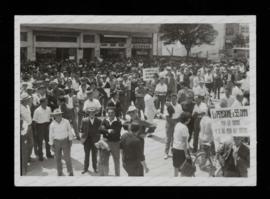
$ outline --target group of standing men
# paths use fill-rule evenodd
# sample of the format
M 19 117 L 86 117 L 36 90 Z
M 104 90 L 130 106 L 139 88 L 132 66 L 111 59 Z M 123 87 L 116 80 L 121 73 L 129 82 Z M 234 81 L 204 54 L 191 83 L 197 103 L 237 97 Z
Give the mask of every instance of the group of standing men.
M 76 74 L 69 74 L 65 71 L 50 79 L 46 78 L 43 82 L 33 80 L 33 77 L 22 83 L 21 94 L 21 112 L 22 174 L 25 175 L 27 171 L 27 164 L 32 162 L 31 156 L 33 148 L 36 155 L 40 161 L 44 161 L 42 146 L 45 139 L 47 158 L 52 158 L 51 149 L 53 149 L 57 165 L 58 175 L 63 175 L 61 162 L 62 150 L 67 164 L 69 175 L 73 175 L 70 155 L 73 138 L 79 139 L 84 146 L 85 156 L 84 167 L 82 173 L 88 172 L 90 151 L 92 155 L 92 166 L 94 171 L 104 175 L 108 175 L 108 164 L 111 153 L 114 160 L 116 177 L 120 175 L 120 149 L 123 149 L 123 166 L 129 175 L 142 175 L 142 167 L 148 172 L 143 153 L 144 144 L 143 139 L 147 132 L 150 137 L 155 128 L 152 121 L 156 117 L 163 118 L 166 111 L 166 133 L 165 160 L 169 157 L 170 147 L 182 149 L 183 145 L 175 143 L 174 134 L 175 128 L 181 115 L 185 113 L 182 119 L 188 128 L 188 143 L 193 137 L 193 152 L 197 151 L 199 139 L 204 125 L 208 126 L 209 120 L 201 118 L 209 116 L 209 107 L 211 107 L 211 93 L 219 99 L 221 86 L 225 87 L 225 98 L 221 99 L 220 107 L 233 107 L 248 104 L 248 98 L 242 96 L 245 94 L 247 78 L 236 80 L 234 69 L 227 74 L 222 67 L 216 66 L 209 68 L 201 67 L 197 72 L 184 65 L 177 70 L 168 67 L 155 76 L 151 82 L 144 82 L 137 73 L 121 76 L 117 78 L 99 74 L 89 79 L 84 71 L 80 80 Z M 127 121 L 126 113 L 133 119 L 124 125 L 120 119 Z M 121 130 L 123 126 L 129 133 L 121 136 Z M 206 135 L 207 141 L 212 141 L 211 132 Z M 96 116 L 107 116 L 103 121 Z M 187 123 L 187 113 L 191 115 Z M 130 145 L 134 146 L 134 151 L 130 150 Z M 163 109 L 166 104 L 167 110 Z

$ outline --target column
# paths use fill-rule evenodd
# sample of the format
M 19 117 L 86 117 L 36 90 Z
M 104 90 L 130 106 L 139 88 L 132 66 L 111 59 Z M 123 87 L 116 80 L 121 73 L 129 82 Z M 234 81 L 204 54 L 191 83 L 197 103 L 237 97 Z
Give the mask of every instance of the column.
M 129 58 L 131 57 L 132 53 L 132 38 L 130 35 L 127 39 L 126 47 L 127 45 L 126 52 L 126 57 Z
M 77 61 L 76 59 L 77 63 L 79 63 L 79 60 L 82 59 L 83 59 L 83 48 L 78 48 L 77 51 Z
M 83 58 L 83 50 L 82 46 L 83 38 L 83 33 L 80 33 L 79 37 L 78 35 L 78 46 L 76 54 L 77 54 L 76 58 L 76 62 L 79 63 L 79 60 Z
M 33 31 L 29 31 L 27 34 L 27 59 L 33 61 L 37 60 L 36 59 L 36 54 L 35 39 L 35 34 L 34 36 Z
M 100 57 L 100 37 L 97 33 L 95 36 L 95 40 L 96 46 L 94 50 L 95 51 L 94 54 L 95 57 Z
M 158 56 L 162 56 L 162 42 L 160 38 L 160 34 L 157 33 L 157 54 Z

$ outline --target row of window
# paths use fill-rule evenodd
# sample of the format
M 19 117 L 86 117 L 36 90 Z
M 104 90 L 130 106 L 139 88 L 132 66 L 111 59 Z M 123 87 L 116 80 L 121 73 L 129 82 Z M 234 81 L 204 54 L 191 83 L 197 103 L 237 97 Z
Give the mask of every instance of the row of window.
M 77 37 L 71 36 L 60 36 L 44 35 L 37 35 L 36 37 L 36 41 L 41 42 L 77 42 Z M 100 41 L 102 43 L 106 43 L 117 44 L 115 43 L 125 44 L 127 39 L 125 38 L 119 38 L 105 37 L 101 36 Z M 151 44 L 152 42 L 152 38 L 134 37 L 132 37 L 132 44 Z M 86 43 L 95 43 L 95 35 L 83 35 L 83 42 Z M 28 41 L 27 32 L 21 32 L 21 41 Z

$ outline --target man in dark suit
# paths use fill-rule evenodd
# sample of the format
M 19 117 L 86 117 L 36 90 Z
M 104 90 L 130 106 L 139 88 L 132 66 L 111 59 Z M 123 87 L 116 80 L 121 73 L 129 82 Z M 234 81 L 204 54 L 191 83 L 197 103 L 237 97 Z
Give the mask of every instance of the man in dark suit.
M 220 163 L 221 164 L 224 177 L 247 177 L 248 172 L 247 169 L 249 168 L 250 164 L 250 151 L 248 146 L 242 142 L 242 137 L 234 137 L 234 143 L 230 142 L 225 142 L 222 146 L 217 152 Z
M 99 129 L 101 125 L 101 120 L 95 117 L 96 112 L 95 108 L 90 107 L 86 109 L 86 113 L 90 115 L 88 117 L 83 119 L 81 125 L 80 129 L 81 137 L 81 142 L 84 146 L 85 156 L 84 165 L 84 169 L 82 173 L 83 174 L 87 172 L 88 172 L 89 162 L 90 150 L 92 153 L 92 166 L 96 174 L 97 172 L 97 150 L 94 144 L 99 141 L 100 137 L 100 131 Z

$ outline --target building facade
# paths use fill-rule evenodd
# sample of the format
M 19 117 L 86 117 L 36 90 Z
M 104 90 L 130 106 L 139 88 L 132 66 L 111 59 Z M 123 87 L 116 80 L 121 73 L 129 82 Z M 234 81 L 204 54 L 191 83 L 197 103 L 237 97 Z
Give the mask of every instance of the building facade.
M 21 58 L 22 61 L 28 60 L 44 62 L 53 61 L 57 61 L 67 59 L 79 61 L 81 59 L 92 60 L 96 57 L 116 58 L 143 57 L 150 57 L 154 55 L 160 55 L 161 51 L 156 27 L 147 30 L 137 25 L 137 27 L 131 29 L 125 25 L 120 26 L 108 25 L 101 28 L 94 25 L 86 25 L 84 30 L 82 26 L 73 25 L 72 28 L 62 25 L 22 25 L 20 30 Z
M 225 40 L 224 51 L 226 55 L 226 57 L 231 58 L 235 58 L 240 57 L 249 58 L 249 24 L 233 23 L 228 23 L 230 24 L 225 24 Z M 235 39 L 238 35 L 241 35 L 243 41 L 241 45 L 235 43 L 234 41 Z

